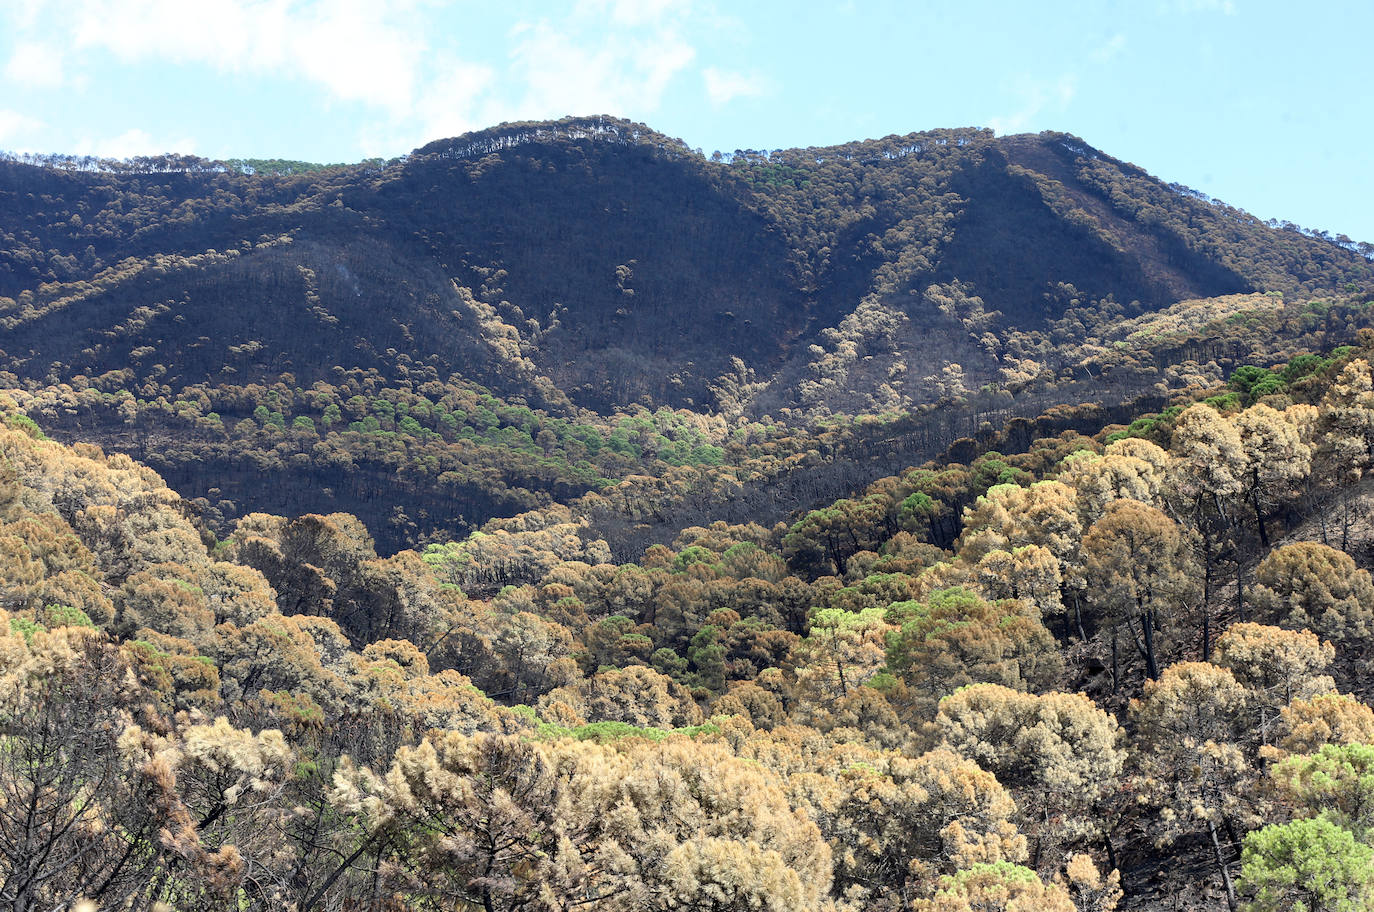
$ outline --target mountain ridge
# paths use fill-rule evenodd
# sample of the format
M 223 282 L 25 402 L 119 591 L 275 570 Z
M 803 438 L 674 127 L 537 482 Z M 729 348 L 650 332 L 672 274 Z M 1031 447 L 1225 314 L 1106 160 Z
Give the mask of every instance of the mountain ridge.
M 635 472 L 657 474 L 665 451 L 680 465 L 761 421 L 799 428 L 831 416 L 899 413 L 947 402 L 1002 399 L 1030 384 L 1054 385 L 1112 368 L 1121 379 L 1085 395 L 1109 405 L 1153 393 L 1168 362 L 1115 329 L 1188 300 L 1267 292 L 1293 303 L 1374 288 L 1370 261 L 1336 242 L 1277 227 L 1154 177 L 1065 133 L 996 137 L 986 129 L 936 130 L 826 147 L 704 155 L 639 123 L 595 117 L 510 124 L 431 143 L 398 160 L 317 169 L 300 163 L 220 164 L 175 155 L 114 164 L 72 157 L 0 163 L 0 370 L 7 385 L 35 394 L 45 427 L 140 455 L 211 503 L 267 508 L 250 479 L 270 466 L 288 488 L 299 475 L 303 510 L 353 509 L 375 527 L 373 484 L 336 504 L 316 492 L 347 487 L 358 465 L 416 473 L 418 494 L 467 502 L 420 526 L 432 533 L 595 490 Z M 660 409 L 703 417 L 647 418 L 653 432 L 614 429 Z M 201 464 L 213 444 L 242 466 L 231 472 Z M 1351 340 L 1357 324 L 1343 322 L 1320 341 L 1329 347 Z M 489 410 L 497 424 L 472 410 L 473 397 L 494 396 Z M 1207 370 L 1219 376 L 1235 365 L 1227 357 Z M 997 421 L 1011 414 L 978 405 Z

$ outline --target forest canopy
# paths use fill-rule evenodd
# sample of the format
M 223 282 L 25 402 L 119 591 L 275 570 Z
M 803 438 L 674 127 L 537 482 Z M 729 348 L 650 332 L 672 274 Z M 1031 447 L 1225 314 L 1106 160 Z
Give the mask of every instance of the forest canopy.
M 0 163 L 0 902 L 18 910 L 272 910 L 996 912 L 1374 909 L 1374 499 L 1374 271 L 1357 244 L 1254 217 L 1152 176 L 1063 133 L 996 138 L 984 129 L 940 130 L 814 149 L 746 150 L 709 158 L 642 125 L 605 117 L 499 126 L 362 165 L 156 157 L 125 162 L 9 156 Z

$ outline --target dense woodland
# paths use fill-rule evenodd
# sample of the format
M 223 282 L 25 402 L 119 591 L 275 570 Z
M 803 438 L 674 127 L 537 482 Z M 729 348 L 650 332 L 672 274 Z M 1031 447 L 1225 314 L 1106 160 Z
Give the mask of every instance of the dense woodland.
M 17 910 L 265 910 L 1023 912 L 1374 910 L 1374 306 L 1372 251 L 1344 239 L 1268 223 L 1150 176 L 1063 133 L 998 138 L 979 130 L 936 131 L 830 148 L 704 155 L 636 123 L 587 118 L 498 128 L 430 145 L 401 160 L 334 167 L 287 161 L 5 159 L 0 164 L 0 907 Z

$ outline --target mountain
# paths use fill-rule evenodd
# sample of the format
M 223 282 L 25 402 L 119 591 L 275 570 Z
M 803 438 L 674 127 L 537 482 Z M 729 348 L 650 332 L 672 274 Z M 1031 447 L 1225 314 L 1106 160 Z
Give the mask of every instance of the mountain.
M 983 129 L 940 130 L 828 147 L 704 156 L 641 125 L 600 117 L 509 125 L 430 144 L 399 160 L 338 167 L 276 162 L 221 163 L 171 156 L 116 163 L 60 157 L 0 161 L 0 368 L 50 432 L 138 454 L 214 513 L 348 509 L 364 517 L 387 545 L 582 494 L 659 465 L 712 464 L 738 422 L 800 426 L 838 416 L 891 412 L 1069 377 L 1126 320 L 1146 320 L 1184 301 L 1254 293 L 1295 301 L 1374 284 L 1370 261 L 1332 240 L 1278 227 L 1154 177 L 1063 133 L 998 137 Z M 1150 389 L 1140 378 L 1086 399 L 1119 402 Z M 269 499 L 258 480 L 269 471 L 277 483 Z
M 1183 909 L 1369 908 L 1374 892 L 1374 576 L 1374 282 L 1366 247 L 1253 219 L 1059 134 L 998 138 L 979 130 L 938 131 L 835 147 L 704 156 L 639 124 L 586 118 L 508 126 L 430 145 L 401 160 L 338 167 L 286 161 L 3 159 L 0 172 L 0 905 L 14 909 L 711 910 L 1159 912 Z

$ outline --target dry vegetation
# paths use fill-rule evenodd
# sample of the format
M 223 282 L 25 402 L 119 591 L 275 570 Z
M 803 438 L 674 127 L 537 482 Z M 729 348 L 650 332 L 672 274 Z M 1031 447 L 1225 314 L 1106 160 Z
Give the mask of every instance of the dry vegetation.
M 189 160 L 1 162 L 0 396 L 0 906 L 17 910 L 265 910 L 1019 912 L 1374 909 L 1374 601 L 1368 484 L 1374 469 L 1374 356 L 1368 262 L 1344 240 L 1262 223 L 1057 134 L 996 139 L 981 130 L 939 131 L 823 149 L 740 152 L 713 162 L 641 126 L 605 118 L 504 126 L 356 168 Z

